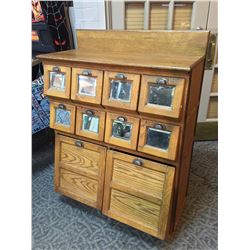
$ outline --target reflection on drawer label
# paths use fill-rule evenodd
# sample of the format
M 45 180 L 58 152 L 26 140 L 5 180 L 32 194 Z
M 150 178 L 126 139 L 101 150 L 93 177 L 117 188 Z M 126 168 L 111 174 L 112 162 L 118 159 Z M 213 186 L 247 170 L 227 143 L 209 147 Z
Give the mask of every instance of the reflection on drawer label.
M 69 110 L 59 109 L 61 108 L 56 108 L 56 123 L 61 125 L 68 126 L 69 128 L 70 124 L 70 118 L 71 112 Z

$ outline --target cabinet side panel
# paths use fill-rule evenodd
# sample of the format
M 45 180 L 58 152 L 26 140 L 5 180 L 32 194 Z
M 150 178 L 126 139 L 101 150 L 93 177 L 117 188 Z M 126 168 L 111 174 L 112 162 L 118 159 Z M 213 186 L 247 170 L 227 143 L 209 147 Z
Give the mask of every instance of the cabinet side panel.
M 181 217 L 185 204 L 187 194 L 189 178 L 191 163 L 192 156 L 193 144 L 195 133 L 198 111 L 201 91 L 204 65 L 204 61 L 202 61 L 194 68 L 191 74 L 191 84 L 189 92 L 188 104 L 185 121 L 184 138 L 183 142 L 183 146 L 181 150 L 181 162 L 180 167 L 177 171 L 176 182 L 177 180 L 177 190 L 174 205 L 175 203 L 174 221 L 171 234 L 175 230 L 177 225 Z

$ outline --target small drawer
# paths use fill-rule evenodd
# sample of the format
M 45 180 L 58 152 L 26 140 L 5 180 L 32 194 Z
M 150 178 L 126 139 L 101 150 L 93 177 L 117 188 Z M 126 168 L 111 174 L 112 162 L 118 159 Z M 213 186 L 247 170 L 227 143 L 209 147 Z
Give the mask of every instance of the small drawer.
M 70 87 L 71 73 L 71 69 L 70 67 L 66 67 L 53 65 L 46 65 L 45 63 L 44 68 L 44 83 L 45 81 L 44 88 L 44 94 L 45 94 L 49 96 L 60 97 L 60 98 L 69 99 L 70 97 Z
M 152 121 L 141 119 L 140 132 L 138 146 L 138 151 L 140 151 L 148 154 L 167 159 L 172 160 L 176 160 L 176 158 L 178 147 L 180 128 L 179 126 L 170 125 L 165 123 L 160 123 Z
M 183 98 L 184 94 L 185 78 L 164 77 L 158 76 L 154 76 L 142 75 L 141 86 L 140 99 L 138 108 L 139 112 L 148 114 L 157 115 L 174 118 L 179 118 L 181 113 Z
M 56 190 L 70 197 L 95 208 L 101 209 L 102 204 L 104 177 L 106 154 L 106 148 L 101 146 L 60 135 L 56 134 L 55 157 L 55 186 Z
M 136 110 L 137 108 L 138 96 L 140 80 L 140 75 L 134 74 L 123 73 L 113 72 L 105 72 L 104 81 L 103 95 L 102 104 L 105 106 L 130 110 Z
M 77 109 L 76 120 L 76 134 L 82 136 L 92 139 L 96 140 L 103 141 L 104 137 L 105 125 L 105 112 L 91 108 L 85 107 L 79 107 L 78 105 Z
M 107 156 L 103 206 L 103 212 L 108 216 L 143 231 L 153 235 L 159 238 L 164 239 L 166 233 L 168 222 L 175 170 L 173 167 L 140 158 L 140 159 L 130 155 L 114 151 L 108 150 Z
M 51 101 L 50 104 L 50 127 L 54 129 L 62 131 L 71 133 L 73 134 L 74 133 L 75 125 L 75 106 L 73 105 Z
M 139 118 L 137 118 L 129 116 L 124 116 L 120 114 L 112 113 L 107 112 L 107 116 L 106 121 L 105 138 L 105 142 L 118 146 L 127 148 L 135 150 L 136 149 L 138 133 L 139 129 Z
M 71 99 L 74 100 L 80 101 L 85 103 L 100 104 L 101 104 L 102 90 L 103 75 L 103 71 L 89 69 L 77 68 L 73 68 L 72 71 L 72 80 L 71 95 Z

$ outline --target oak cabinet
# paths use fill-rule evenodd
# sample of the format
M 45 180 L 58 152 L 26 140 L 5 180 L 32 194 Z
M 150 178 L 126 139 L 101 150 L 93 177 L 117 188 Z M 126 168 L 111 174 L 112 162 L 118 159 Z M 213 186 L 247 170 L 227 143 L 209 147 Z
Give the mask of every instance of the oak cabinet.
M 100 210 L 107 216 L 161 239 L 173 238 L 186 203 L 193 143 L 201 89 L 209 32 L 203 31 L 107 31 L 79 30 L 77 33 L 78 49 L 40 55 L 38 57 L 44 62 L 45 94 L 50 95 L 50 127 L 56 130 L 55 157 L 55 173 L 54 177 L 55 191 Z

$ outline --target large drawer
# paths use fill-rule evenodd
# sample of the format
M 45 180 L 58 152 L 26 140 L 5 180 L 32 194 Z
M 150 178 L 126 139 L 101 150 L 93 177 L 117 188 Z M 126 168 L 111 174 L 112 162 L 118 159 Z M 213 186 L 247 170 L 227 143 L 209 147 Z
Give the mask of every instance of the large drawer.
M 106 148 L 101 146 L 56 134 L 55 157 L 55 189 L 60 192 L 74 199 L 93 207 L 101 209 L 102 205 L 103 189 L 105 165 L 106 153 Z
M 162 239 L 164 239 L 167 230 L 170 207 L 175 169 L 170 166 L 147 160 L 141 158 L 139 159 L 131 155 L 109 150 L 107 154 L 103 208 L 103 213 L 119 221 L 129 225 Z

